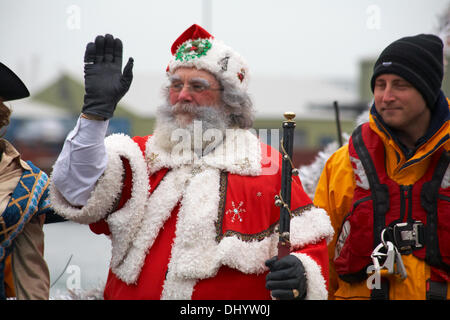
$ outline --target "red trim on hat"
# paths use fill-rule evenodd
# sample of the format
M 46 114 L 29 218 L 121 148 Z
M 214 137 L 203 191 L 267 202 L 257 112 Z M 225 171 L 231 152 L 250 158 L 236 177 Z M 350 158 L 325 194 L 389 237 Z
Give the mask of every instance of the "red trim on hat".
M 200 39 L 204 39 L 215 38 L 204 29 L 198 25 L 194 24 L 190 27 L 179 36 L 173 44 L 171 48 L 171 52 L 173 56 L 175 54 L 179 46 L 186 41 L 191 39 L 192 40 L 202 38 Z

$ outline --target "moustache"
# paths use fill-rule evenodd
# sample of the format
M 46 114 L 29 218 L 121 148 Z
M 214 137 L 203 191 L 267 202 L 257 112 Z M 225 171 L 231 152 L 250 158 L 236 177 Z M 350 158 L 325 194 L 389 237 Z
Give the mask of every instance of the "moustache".
M 173 114 L 187 113 L 195 115 L 199 113 L 199 108 L 203 108 L 192 104 L 182 103 L 176 103 L 176 104 L 172 106 L 171 110 Z

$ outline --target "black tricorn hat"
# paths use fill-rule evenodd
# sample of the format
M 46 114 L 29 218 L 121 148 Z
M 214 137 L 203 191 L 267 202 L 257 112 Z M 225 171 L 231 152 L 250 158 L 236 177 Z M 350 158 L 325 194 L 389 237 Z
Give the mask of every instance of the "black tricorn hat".
M 30 94 L 26 86 L 16 74 L 6 66 L 0 62 L 0 98 L 4 101 L 14 100 L 24 98 L 30 96 Z

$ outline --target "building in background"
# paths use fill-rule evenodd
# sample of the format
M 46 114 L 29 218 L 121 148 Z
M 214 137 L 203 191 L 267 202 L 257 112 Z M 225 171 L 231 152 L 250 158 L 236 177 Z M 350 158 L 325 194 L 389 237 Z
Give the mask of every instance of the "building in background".
M 62 74 L 59 78 L 29 98 L 16 101 L 12 101 L 7 104 L 12 110 L 11 121 L 5 132 L 5 138 L 12 142 L 21 154 L 24 160 L 30 160 L 36 165 L 49 174 L 57 157 L 61 150 L 66 136 L 75 125 L 80 113 L 84 92 L 83 84 L 66 74 Z M 132 135 L 132 127 L 135 115 L 122 105 L 118 105 L 116 115 L 110 122 L 107 134 L 121 132 Z
M 337 101 L 340 107 L 340 124 L 343 132 L 349 133 L 353 130 L 356 117 L 366 105 L 361 105 L 354 85 L 347 82 L 336 82 L 319 79 L 256 77 L 252 79 L 250 90 L 256 110 L 255 129 L 262 139 L 275 147 L 279 146 L 280 131 L 284 112 L 291 111 L 296 113 L 296 124 L 294 154 L 293 160 L 296 167 L 310 163 L 321 149 L 330 142 L 337 140 L 337 124 L 332 102 Z M 7 138 L 17 145 L 25 160 L 31 160 L 49 173 L 62 147 L 65 137 L 74 126 L 79 115 L 83 101 L 84 90 L 82 80 L 62 72 L 58 78 L 23 101 L 11 103 L 13 111 L 12 120 L 7 132 Z M 156 108 L 163 101 L 162 90 L 165 76 L 135 75 L 132 87 L 119 104 L 114 115 L 110 122 L 108 134 L 120 132 L 133 136 L 150 134 L 154 129 Z

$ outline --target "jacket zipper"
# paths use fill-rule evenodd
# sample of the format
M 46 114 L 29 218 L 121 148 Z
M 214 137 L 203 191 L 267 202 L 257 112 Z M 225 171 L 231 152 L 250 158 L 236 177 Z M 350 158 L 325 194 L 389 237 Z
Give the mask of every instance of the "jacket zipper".
M 413 221 L 412 218 L 412 185 L 400 185 L 400 217 L 399 221 L 401 222 L 408 221 Z M 406 221 L 405 218 L 405 214 L 406 216 Z

